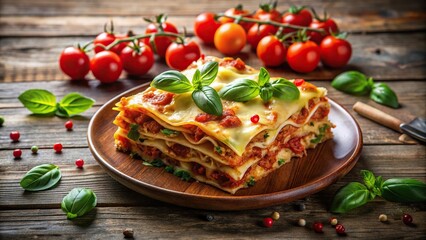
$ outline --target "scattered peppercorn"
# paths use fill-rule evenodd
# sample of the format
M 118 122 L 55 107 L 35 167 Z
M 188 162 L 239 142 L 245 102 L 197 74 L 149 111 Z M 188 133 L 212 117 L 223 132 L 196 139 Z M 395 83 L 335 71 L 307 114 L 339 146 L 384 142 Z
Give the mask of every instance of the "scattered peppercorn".
M 295 210 L 300 211 L 304 211 L 306 208 L 305 204 L 301 203 L 296 203 L 294 206 Z
M 330 217 L 330 221 L 329 221 L 332 226 L 336 226 L 338 223 L 338 222 L 337 218 L 332 217 L 331 219 Z
M 383 214 L 380 214 L 379 217 L 379 221 L 383 222 L 387 222 L 388 218 L 387 215 Z
M 302 227 L 304 227 L 306 224 L 306 220 L 302 218 L 303 219 L 299 219 L 298 221 L 298 225 Z
M 315 222 L 313 226 L 314 231 L 317 233 L 323 233 L 323 224 L 320 222 Z
M 271 228 L 273 225 L 274 220 L 272 218 L 268 217 L 267 217 L 263 219 L 263 225 L 268 228 Z
M 206 214 L 205 216 L 204 214 L 204 218 L 205 220 L 210 222 L 214 220 L 214 216 L 210 214 Z
M 20 135 L 19 131 L 14 131 L 10 132 L 10 139 L 14 142 L 15 142 L 19 141 Z
M 34 146 L 31 147 L 31 149 L 32 153 L 36 154 L 38 151 L 38 147 L 34 145 Z
M 345 227 L 341 224 L 337 224 L 335 227 L 336 233 L 340 235 L 346 234 L 345 233 Z
M 280 214 L 277 212 L 273 212 L 271 217 L 272 217 L 273 220 L 278 220 L 280 218 Z
M 22 150 L 20 149 L 15 149 L 13 152 L 13 157 L 14 155 L 15 159 L 17 159 L 21 158 L 22 152 Z
M 63 147 L 61 143 L 56 143 L 53 145 L 53 149 L 54 149 L 56 153 L 60 153 L 61 152 Z
M 256 115 L 253 115 L 250 119 L 252 123 L 258 123 L 260 119 L 259 115 L 255 114 Z
M 4 118 L 0 116 L 0 127 L 2 127 L 4 122 Z
M 82 159 L 77 159 L 75 162 L 76 166 L 79 168 L 83 168 L 84 162 L 84 160 Z
M 65 128 L 69 131 L 72 130 L 73 126 L 73 122 L 70 120 L 64 123 L 66 124 L 64 124 Z
M 412 223 L 413 219 L 411 215 L 407 214 L 403 214 L 402 219 L 403 223 L 407 225 L 410 225 Z
M 134 236 L 134 230 L 130 228 L 126 228 L 123 232 L 124 237 L 127 238 L 133 238 Z

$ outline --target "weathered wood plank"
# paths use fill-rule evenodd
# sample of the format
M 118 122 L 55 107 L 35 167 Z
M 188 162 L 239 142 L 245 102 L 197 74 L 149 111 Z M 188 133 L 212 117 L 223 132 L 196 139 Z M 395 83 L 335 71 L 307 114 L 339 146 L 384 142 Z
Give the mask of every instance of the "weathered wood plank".
M 315 71 L 308 74 L 297 74 L 286 65 L 271 70 L 272 74 L 284 75 L 290 78 L 300 78 L 330 80 L 339 73 L 348 70 L 357 69 L 378 80 L 425 79 L 426 75 L 426 34 L 420 33 L 408 33 L 404 35 L 383 34 L 367 35 L 353 35 L 348 38 L 353 47 L 353 55 L 349 65 L 341 69 L 331 69 L 319 66 Z M 51 80 L 62 80 L 68 78 L 59 70 L 58 59 L 61 51 L 66 47 L 74 44 L 87 42 L 91 38 L 83 37 L 69 37 L 61 38 L 54 37 L 50 38 L 6 38 L 0 39 L 0 81 L 9 82 Z M 236 56 L 241 58 L 248 64 L 257 68 L 263 65 L 247 45 L 241 53 Z M 145 78 L 149 78 L 169 68 L 162 60 L 157 58 L 157 62 Z M 213 47 L 201 44 L 202 52 L 207 55 L 223 56 Z M 88 78 L 93 79 L 91 73 Z
M 56 208 L 67 192 L 76 187 L 87 187 L 93 189 L 97 195 L 100 206 L 148 206 L 157 205 L 158 201 L 150 199 L 134 192 L 121 185 L 106 174 L 93 158 L 87 148 L 74 148 L 70 149 L 64 149 L 62 154 L 56 154 L 50 149 L 41 149 L 37 155 L 31 154 L 29 150 L 25 150 L 21 160 L 14 160 L 10 150 L 0 150 L 0 159 L 4 159 L 0 163 L 0 208 L 8 209 L 25 208 Z M 391 147 L 380 145 L 367 146 L 363 150 L 360 160 L 349 174 L 325 190 L 312 196 L 312 201 L 326 204 L 340 187 L 351 181 L 361 181 L 359 170 L 364 169 L 369 169 L 378 175 L 382 175 L 384 179 L 395 177 L 410 177 L 426 181 L 426 171 L 423 161 L 426 157 L 425 145 L 396 145 Z M 19 181 L 26 172 L 33 167 L 43 163 L 53 163 L 60 167 L 62 174 L 62 180 L 58 186 L 50 190 L 30 193 L 23 190 L 19 185 Z M 83 158 L 85 163 L 84 169 L 75 168 L 74 161 L 79 158 Z

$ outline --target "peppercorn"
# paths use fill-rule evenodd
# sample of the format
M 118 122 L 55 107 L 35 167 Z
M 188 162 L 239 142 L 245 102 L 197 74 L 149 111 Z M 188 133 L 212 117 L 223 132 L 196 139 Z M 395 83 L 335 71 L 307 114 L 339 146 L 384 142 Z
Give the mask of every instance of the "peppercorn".
M 278 220 L 280 218 L 280 214 L 277 212 L 273 212 L 271 217 L 272 217 L 273 220 Z
M 330 217 L 330 221 L 329 221 L 332 226 L 336 226 L 338 223 L 338 222 L 337 218 L 332 217 L 331 219 Z
M 79 168 L 83 168 L 84 162 L 84 160 L 82 159 L 77 159 L 75 162 L 76 166 Z
M 2 127 L 4 122 L 4 118 L 0 116 L 0 127 Z
M 22 150 L 20 149 L 15 149 L 13 152 L 13 157 L 14 155 L 15 159 L 20 159 L 22 154 Z
M 340 235 L 346 234 L 345 233 L 345 229 L 343 225 L 341 224 L 337 224 L 335 227 L 336 233 Z
M 379 217 L 379 221 L 383 222 L 387 222 L 388 218 L 387 215 L 383 214 L 380 214 Z
M 53 149 L 54 149 L 56 153 L 60 153 L 61 152 L 63 147 L 61 143 L 56 143 L 53 145 Z
M 314 231 L 317 233 L 322 233 L 323 231 L 323 224 L 320 222 L 315 222 L 313 226 Z
M 14 131 L 10 132 L 10 139 L 14 142 L 15 142 L 19 141 L 20 135 L 19 131 Z
M 134 230 L 130 228 L 126 228 L 123 232 L 124 237 L 127 238 L 133 238 L 134 236 Z
M 206 214 L 205 216 L 204 214 L 204 218 L 205 220 L 210 222 L 214 220 L 214 216 L 210 214 Z
M 303 219 L 299 219 L 298 221 L 298 225 L 302 227 L 304 227 L 306 224 L 306 220 L 302 218 Z
M 411 215 L 407 214 L 403 214 L 402 219 L 403 223 L 407 225 L 410 225 L 412 223 L 413 219 Z
M 38 151 L 38 147 L 34 145 L 34 146 L 31 147 L 31 150 L 33 154 L 36 154 Z
M 65 125 L 64 123 L 65 128 L 69 131 L 71 131 L 73 127 L 73 123 L 70 119 L 69 121 L 65 122 Z
M 273 224 L 274 220 L 272 218 L 268 217 L 267 217 L 263 219 L 263 225 L 268 228 L 271 228 Z
M 306 208 L 305 204 L 301 203 L 296 203 L 294 206 L 294 208 L 298 211 L 304 211 Z

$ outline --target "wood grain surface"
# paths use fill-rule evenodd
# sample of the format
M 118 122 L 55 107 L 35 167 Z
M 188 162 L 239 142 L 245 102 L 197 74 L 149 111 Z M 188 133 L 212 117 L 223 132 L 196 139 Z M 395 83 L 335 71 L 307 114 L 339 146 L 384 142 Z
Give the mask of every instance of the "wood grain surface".
M 320 15 L 325 9 L 335 19 L 341 30 L 349 32 L 349 40 L 353 47 L 353 56 L 348 66 L 342 69 L 331 69 L 320 66 L 310 74 L 296 74 L 286 65 L 268 70 L 275 76 L 304 78 L 328 89 L 328 95 L 348 110 L 355 118 L 362 129 L 364 146 L 359 161 L 348 174 L 322 191 L 297 201 L 259 209 L 231 212 L 199 210 L 171 205 L 134 192 L 111 178 L 96 161 L 88 149 L 87 136 L 88 125 L 95 112 L 110 99 L 131 88 L 149 81 L 156 75 L 168 68 L 162 59 L 158 59 L 148 74 L 138 79 L 130 79 L 124 73 L 118 82 L 103 86 L 89 74 L 88 81 L 71 82 L 59 70 L 57 61 L 61 50 L 68 46 L 89 41 L 101 31 L 105 22 L 113 18 L 118 32 L 125 32 L 130 29 L 142 33 L 146 26 L 141 17 L 152 17 L 165 12 L 181 31 L 184 27 L 188 30 L 189 36 L 193 36 L 193 22 L 197 14 L 206 11 L 221 12 L 242 2 L 247 9 L 255 10 L 260 1 L 190 0 L 158 1 L 107 0 L 103 1 L 1 0 L 0 5 L 0 116 L 4 117 L 6 123 L 0 129 L 0 239 L 123 239 L 123 228 L 133 228 L 136 239 L 330 239 L 341 239 L 327 221 L 333 215 L 345 226 L 348 238 L 373 239 L 426 239 L 426 209 L 424 204 L 398 204 L 378 198 L 364 206 L 348 213 L 335 216 L 328 211 L 331 200 L 339 188 L 352 181 L 361 181 L 360 170 L 368 169 L 385 179 L 395 177 L 408 177 L 426 181 L 426 146 L 417 143 L 409 144 L 398 141 L 400 134 L 371 121 L 353 112 L 352 105 L 359 100 L 408 122 L 416 116 L 426 117 L 426 8 L 423 0 L 316 1 L 312 0 L 279 1 L 279 10 L 284 11 L 291 5 L 308 5 L 314 7 Z M 73 117 L 74 131 L 66 131 L 63 125 L 67 118 L 33 116 L 17 99 L 18 94 L 30 88 L 48 89 L 60 98 L 70 92 L 77 91 L 96 100 L 95 106 L 79 116 Z M 391 109 L 373 102 L 366 96 L 351 96 L 333 89 L 329 83 L 337 74 L 347 70 L 359 70 L 379 82 L 386 82 L 398 95 L 401 108 Z M 55 163 L 61 168 L 63 178 L 57 187 L 50 190 L 32 193 L 25 192 L 19 185 L 19 181 L 28 170 L 42 163 Z M 60 208 L 61 199 L 74 187 L 89 187 L 98 195 L 98 206 L 87 215 L 72 221 L 68 220 Z M 248 47 L 238 56 L 257 69 L 262 65 Z M 273 211 L 279 212 L 281 217 L 272 228 L 264 228 L 261 223 L 262 219 L 270 216 Z M 400 219 L 403 212 L 412 214 L 415 225 L 405 226 Z M 324 234 L 317 234 L 311 229 L 314 221 L 324 222 Z M 11 143 L 9 132 L 18 129 L 22 136 L 18 143 Z M 51 146 L 60 141 L 65 147 L 61 154 L 55 154 Z M 200 45 L 205 53 L 221 56 L 212 46 Z M 18 147 L 23 150 L 22 159 L 15 160 L 11 152 Z M 80 157 L 86 162 L 83 169 L 76 168 L 74 163 Z M 388 214 L 389 221 L 385 224 L 378 221 L 379 214 Z M 299 227 L 294 223 L 300 218 L 306 219 L 307 227 Z M 30 149 L 34 144 L 40 147 L 38 154 L 31 154 Z M 215 216 L 211 222 L 205 220 L 206 213 Z M 298 212 L 299 204 L 304 204 L 306 209 Z

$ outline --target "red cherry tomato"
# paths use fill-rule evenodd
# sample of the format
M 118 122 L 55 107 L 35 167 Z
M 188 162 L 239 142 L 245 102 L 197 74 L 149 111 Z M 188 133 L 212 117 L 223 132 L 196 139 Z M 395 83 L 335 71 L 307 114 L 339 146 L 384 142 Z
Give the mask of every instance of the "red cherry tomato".
M 317 66 L 320 60 L 320 52 L 319 48 L 317 44 L 311 41 L 304 42 L 295 42 L 288 48 L 287 55 L 287 60 L 290 67 L 295 71 L 303 73 L 307 73 L 313 71 Z
M 282 18 L 282 22 L 285 23 L 300 26 L 306 26 L 306 27 L 310 25 L 312 21 L 312 15 L 310 11 L 301 7 L 303 8 L 297 9 L 299 8 L 290 8 L 289 11 L 284 14 Z M 295 30 L 290 28 L 286 28 L 283 33 L 287 33 L 292 32 L 297 30 Z
M 250 29 L 247 34 L 247 40 L 248 42 L 254 50 L 256 49 L 258 44 L 260 40 L 266 36 L 270 35 L 274 35 L 277 32 L 278 28 L 274 26 L 270 25 L 261 25 L 255 24 Z
M 261 4 L 259 8 L 255 13 L 253 16 L 253 18 L 258 19 L 264 21 L 270 20 L 272 21 L 281 22 L 281 13 L 276 10 L 276 2 L 272 3 L 266 4 Z
M 344 39 L 341 39 L 334 36 L 326 36 L 322 41 L 320 45 L 320 50 L 321 62 L 325 65 L 336 68 L 344 67 L 348 62 L 352 54 L 352 48 L 350 43 Z
M 326 33 L 322 33 L 311 31 L 309 32 L 310 40 L 313 41 L 319 45 L 324 37 L 329 35 L 332 33 L 338 33 L 339 31 L 338 27 L 334 20 L 329 18 L 330 19 L 328 19 L 324 21 L 320 21 L 316 19 L 311 23 L 309 27 L 319 29 L 324 29 Z
M 272 67 L 281 65 L 285 61 L 286 57 L 286 48 L 284 44 L 275 36 L 274 35 L 270 35 L 263 38 L 262 39 L 259 43 L 257 47 L 257 54 L 258 58 L 262 61 L 265 66 L 269 66 Z
M 105 50 L 104 48 L 100 46 L 95 46 L 98 45 L 102 45 L 106 47 L 107 46 L 116 40 L 116 38 L 122 38 L 126 37 L 124 35 L 120 35 L 119 37 L 114 35 L 113 33 L 103 32 L 104 33 L 100 33 L 95 39 L 93 43 L 94 43 L 95 47 L 94 49 L 95 53 L 97 53 Z M 110 51 L 112 51 L 116 53 L 116 54 L 120 54 L 122 49 L 126 46 L 126 43 L 120 43 L 111 48 Z
M 225 23 L 218 28 L 214 36 L 214 44 L 216 48 L 222 53 L 226 55 L 234 55 L 240 52 L 244 47 L 246 43 L 247 39 L 245 30 L 238 24 L 234 23 Z
M 62 52 L 59 59 L 59 63 L 61 70 L 73 80 L 82 79 L 87 75 L 90 70 L 90 60 L 86 53 L 82 50 L 74 47 L 66 47 Z
M 248 10 L 244 10 L 242 5 L 241 4 L 233 8 L 231 8 L 225 11 L 224 15 L 227 16 L 242 16 L 247 18 L 251 18 L 251 14 Z M 255 24 L 251 22 L 247 22 L 241 21 L 238 23 L 244 28 L 246 32 Z M 235 19 L 227 17 L 222 17 L 218 19 L 222 24 L 235 21 Z
M 214 42 L 214 35 L 216 31 L 220 26 L 220 22 L 214 20 L 214 14 L 209 12 L 205 12 L 197 16 L 197 17 L 194 24 L 194 29 L 195 35 L 201 39 L 204 43 L 208 43 L 209 44 Z
M 116 81 L 119 77 L 122 71 L 123 66 L 119 56 L 115 53 L 110 51 L 103 51 L 96 54 L 91 60 L 90 64 L 90 68 L 94 76 L 103 83 L 111 83 Z
M 185 69 L 193 62 L 199 59 L 201 54 L 200 49 L 197 43 L 193 41 L 189 41 L 191 42 L 185 43 L 184 44 L 173 42 L 168 48 L 166 52 L 166 62 L 169 67 L 176 69 L 181 71 Z
M 118 54 L 116 55 L 120 55 L 122 50 L 127 47 L 128 43 L 129 42 L 122 42 L 112 48 L 111 50 L 116 53 Z M 116 34 L 116 39 L 120 40 L 121 39 L 127 38 L 129 36 L 126 34 Z
M 150 70 L 154 63 L 154 56 L 153 52 L 150 47 L 140 42 L 136 49 L 133 49 L 134 47 L 133 43 L 132 43 L 122 50 L 121 55 L 120 53 L 120 58 L 122 62 L 123 68 L 129 75 L 136 75 L 136 76 L 145 74 Z
M 155 42 L 155 47 L 150 45 L 150 39 L 145 37 L 144 42 L 145 44 L 150 46 L 160 57 L 165 57 L 166 51 L 168 47 L 175 39 L 175 37 L 160 36 L 156 37 L 155 36 L 154 44 Z M 163 22 L 161 26 L 162 26 L 164 32 L 174 33 L 177 34 L 178 32 L 174 24 L 173 24 L 169 22 Z M 155 33 L 159 32 L 155 23 L 150 23 L 145 31 L 145 34 Z

